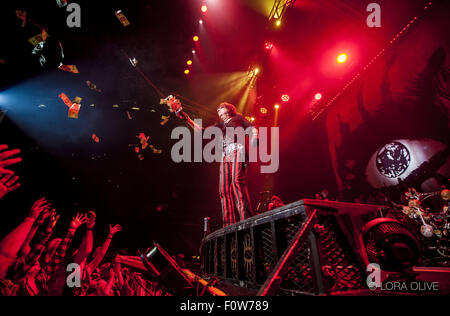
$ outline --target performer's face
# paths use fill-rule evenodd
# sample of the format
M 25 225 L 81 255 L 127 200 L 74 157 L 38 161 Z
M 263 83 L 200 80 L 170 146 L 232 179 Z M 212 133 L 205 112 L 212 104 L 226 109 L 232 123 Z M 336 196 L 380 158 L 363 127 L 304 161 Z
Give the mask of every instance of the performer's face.
M 224 108 L 220 108 L 217 112 L 218 112 L 218 115 L 222 121 L 226 122 L 230 117 L 228 109 Z

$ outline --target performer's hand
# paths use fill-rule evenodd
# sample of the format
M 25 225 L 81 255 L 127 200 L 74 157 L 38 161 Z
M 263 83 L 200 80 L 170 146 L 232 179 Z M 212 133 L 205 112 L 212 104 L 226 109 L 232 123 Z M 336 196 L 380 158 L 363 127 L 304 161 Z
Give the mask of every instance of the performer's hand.
M 173 97 L 167 101 L 168 106 L 170 107 L 171 111 L 175 113 L 176 116 L 180 119 L 185 120 L 187 119 L 187 115 L 183 112 L 183 109 L 180 101 L 177 99 Z
M 173 112 L 181 111 L 182 109 L 181 102 L 177 99 L 171 95 L 165 99 L 166 100 L 161 102 L 165 102 L 168 105 L 169 109 Z

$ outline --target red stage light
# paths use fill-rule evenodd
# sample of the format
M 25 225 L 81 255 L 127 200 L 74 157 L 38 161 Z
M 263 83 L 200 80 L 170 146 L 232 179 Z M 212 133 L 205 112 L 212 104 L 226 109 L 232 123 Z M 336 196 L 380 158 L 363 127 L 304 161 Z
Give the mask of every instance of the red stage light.
M 188 60 L 187 63 L 187 65 L 192 65 L 192 60 Z
M 201 10 L 204 14 L 207 10 L 207 6 L 206 5 L 202 5 Z
M 288 102 L 290 98 L 289 95 L 285 94 L 284 93 L 281 97 L 281 100 L 284 102 Z
M 198 42 L 199 41 L 199 37 L 198 36 L 194 36 L 193 39 L 194 42 Z
M 263 114 L 267 114 L 267 109 L 264 107 L 263 106 L 260 110 L 261 113 Z
M 184 72 L 187 76 L 190 72 L 187 68 Z
M 340 63 L 345 63 L 343 62 L 347 61 L 348 55 L 344 53 L 340 54 L 339 54 L 337 58 L 337 62 Z
M 323 96 L 319 93 L 318 92 L 315 96 L 316 101 L 317 100 L 320 100 L 322 97 Z
M 280 105 L 279 104 L 275 104 L 274 107 L 275 109 L 279 109 Z

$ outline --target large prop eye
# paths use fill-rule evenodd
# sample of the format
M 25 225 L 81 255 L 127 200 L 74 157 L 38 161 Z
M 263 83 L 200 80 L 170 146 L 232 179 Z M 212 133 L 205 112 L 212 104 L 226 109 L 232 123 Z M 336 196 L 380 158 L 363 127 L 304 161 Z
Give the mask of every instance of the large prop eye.
M 379 172 L 386 177 L 391 178 L 396 178 L 405 172 L 408 168 L 410 164 L 411 160 L 410 154 L 408 150 L 402 143 L 396 142 L 392 142 L 382 147 L 378 152 L 376 158 L 376 166 Z

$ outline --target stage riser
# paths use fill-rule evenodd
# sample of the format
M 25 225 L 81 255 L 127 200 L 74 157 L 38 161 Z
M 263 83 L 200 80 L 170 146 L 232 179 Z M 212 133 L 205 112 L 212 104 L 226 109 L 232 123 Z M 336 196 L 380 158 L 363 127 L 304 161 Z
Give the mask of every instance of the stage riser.
M 310 232 L 295 260 L 281 283 L 280 294 L 284 295 L 299 294 L 321 294 L 325 292 L 351 290 L 364 288 L 364 271 L 361 261 L 355 253 L 342 229 L 342 221 L 338 221 L 338 216 L 342 217 L 346 215 L 338 215 L 338 210 L 331 208 L 329 204 L 312 206 L 300 201 L 282 209 L 273 211 L 268 214 L 247 220 L 243 223 L 225 228 L 206 237 L 202 250 L 202 263 L 204 272 L 225 281 L 249 288 L 258 289 L 263 285 L 281 257 L 299 228 L 315 208 L 318 210 L 316 229 Z M 370 217 L 376 216 L 373 207 L 369 207 L 364 213 Z

